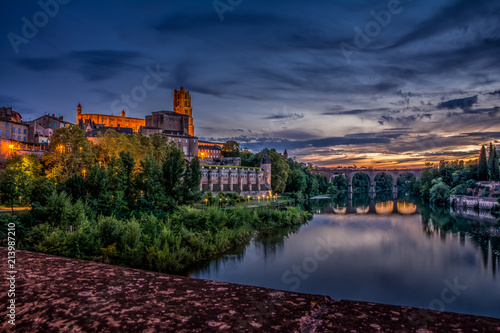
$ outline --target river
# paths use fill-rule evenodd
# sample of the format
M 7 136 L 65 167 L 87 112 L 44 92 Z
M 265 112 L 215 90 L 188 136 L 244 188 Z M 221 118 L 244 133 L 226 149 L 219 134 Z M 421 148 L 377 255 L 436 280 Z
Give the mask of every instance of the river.
M 308 206 L 315 214 L 310 223 L 297 227 L 271 230 L 258 233 L 250 242 L 218 258 L 190 269 L 190 277 L 215 280 L 306 293 L 328 295 L 334 299 L 348 299 L 417 307 L 488 316 L 500 318 L 500 226 L 491 215 L 474 212 L 451 212 L 447 210 L 435 210 L 409 199 L 396 201 L 379 198 L 371 199 L 367 196 L 355 196 L 353 201 L 317 200 Z

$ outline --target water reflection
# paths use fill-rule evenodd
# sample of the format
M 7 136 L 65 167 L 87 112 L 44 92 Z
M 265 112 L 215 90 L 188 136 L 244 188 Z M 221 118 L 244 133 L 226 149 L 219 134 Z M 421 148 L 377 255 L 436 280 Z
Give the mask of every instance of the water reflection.
M 371 196 L 367 194 L 363 195 L 357 195 L 349 199 L 347 195 L 342 196 L 329 200 L 312 200 L 307 204 L 305 208 L 317 214 L 339 214 L 343 215 L 348 214 L 375 214 L 386 215 L 395 214 L 410 215 L 418 213 L 418 206 L 412 198 L 408 197 L 401 198 L 396 200 L 392 199 L 392 193 L 386 193 L 382 192 L 377 194 L 376 196 Z
M 447 305 L 445 310 L 491 316 L 500 317 L 500 280 L 497 276 L 498 266 L 500 262 L 500 226 L 492 216 L 484 219 L 485 213 L 477 212 L 459 212 L 429 207 L 413 199 L 405 197 L 394 200 L 383 195 L 374 197 L 366 196 L 355 196 L 350 200 L 346 196 L 331 200 L 314 200 L 305 206 L 315 213 L 314 219 L 306 226 L 259 232 L 248 244 L 220 258 L 191 269 L 193 277 L 261 286 L 291 291 L 291 286 L 283 276 L 284 272 L 299 268 L 306 258 L 311 258 L 320 239 L 328 239 L 340 245 L 326 260 L 319 263 L 317 269 L 307 273 L 307 278 L 300 280 L 300 285 L 296 291 L 328 295 L 335 299 L 351 299 L 428 308 L 433 299 L 439 299 L 445 285 L 443 281 L 456 279 L 468 288 L 453 302 Z

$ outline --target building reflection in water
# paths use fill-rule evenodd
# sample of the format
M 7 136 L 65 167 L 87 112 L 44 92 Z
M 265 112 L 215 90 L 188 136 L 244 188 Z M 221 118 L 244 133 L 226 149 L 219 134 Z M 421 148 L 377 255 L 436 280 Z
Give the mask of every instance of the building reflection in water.
M 385 201 L 387 202 L 383 202 L 377 203 L 375 205 L 375 210 L 377 214 L 384 215 L 389 215 L 393 213 L 394 212 L 394 208 L 395 206 L 393 201 Z
M 417 211 L 417 205 L 413 203 L 403 202 L 398 202 L 397 205 L 397 212 L 403 215 L 412 215 L 416 213 Z

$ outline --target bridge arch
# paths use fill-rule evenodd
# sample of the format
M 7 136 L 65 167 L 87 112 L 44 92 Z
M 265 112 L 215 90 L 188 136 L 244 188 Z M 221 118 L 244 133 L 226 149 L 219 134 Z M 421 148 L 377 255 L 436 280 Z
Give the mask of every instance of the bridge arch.
M 370 178 L 370 194 L 375 195 L 375 188 L 374 184 L 376 175 L 383 173 L 389 174 L 393 180 L 393 193 L 396 198 L 397 194 L 397 183 L 399 176 L 405 174 L 410 173 L 414 175 L 417 179 L 421 176 L 422 169 L 417 168 L 409 169 L 381 169 L 359 168 L 318 168 L 311 171 L 314 173 L 321 173 L 325 175 L 327 179 L 332 179 L 335 175 L 342 174 L 346 176 L 348 183 L 348 194 L 351 195 L 353 191 L 352 184 L 353 177 L 358 173 L 366 173 Z

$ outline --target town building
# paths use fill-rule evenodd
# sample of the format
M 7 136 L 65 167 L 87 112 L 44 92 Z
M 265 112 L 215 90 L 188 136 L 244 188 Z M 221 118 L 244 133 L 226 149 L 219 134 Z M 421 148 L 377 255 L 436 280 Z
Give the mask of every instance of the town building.
M 199 141 L 198 150 L 198 157 L 203 160 L 204 159 L 218 159 L 222 158 L 222 144 L 220 144 L 204 141 Z
M 0 159 L 6 159 L 12 157 L 14 149 L 21 143 L 28 143 L 28 136 L 29 126 L 25 123 L 23 123 L 21 114 L 13 110 L 12 107 L 0 107 Z
M 189 123 L 188 128 L 188 134 L 194 137 L 194 126 L 192 114 L 191 99 L 189 92 L 190 91 L 184 90 L 182 86 L 179 91 L 174 90 L 174 94 L 173 107 L 174 107 L 173 112 L 180 114 L 187 115 Z
M 260 168 L 239 167 L 220 165 L 202 165 L 201 171 L 202 175 L 200 186 L 200 191 L 211 192 L 215 195 L 220 192 L 235 192 L 243 196 L 251 195 L 252 196 L 260 196 L 271 195 L 271 162 L 265 149 L 261 159 Z
M 189 127 L 190 119 L 189 115 L 181 114 L 171 111 L 162 111 L 155 111 L 150 115 L 146 116 L 146 122 L 145 126 L 149 129 L 157 129 L 161 132 L 176 132 L 188 135 L 194 136 L 194 134 L 190 134 Z
M 91 123 L 105 127 L 120 127 L 131 128 L 135 133 L 139 132 L 140 127 L 145 125 L 145 119 L 129 117 L 125 117 L 127 116 L 123 108 L 119 116 L 100 114 L 86 114 L 82 113 L 82 107 L 80 102 L 77 107 L 77 113 L 76 122 L 80 127 L 84 128 L 84 125 Z
M 149 127 L 141 127 L 140 133 L 148 137 L 156 134 L 163 136 L 167 138 L 168 142 L 174 142 L 179 149 L 183 152 L 186 160 L 191 161 L 194 157 L 198 155 L 198 137 L 192 136 L 185 133 L 181 131 L 167 131 L 160 128 L 154 127 Z
M 50 137 L 54 132 L 56 130 L 60 128 L 67 128 L 73 125 L 72 123 L 65 121 L 63 116 L 55 116 L 55 114 L 47 114 L 34 120 L 28 122 L 29 127 L 28 136 L 28 142 L 32 143 L 41 144 L 48 144 L 50 141 Z
M 28 134 L 29 128 L 28 124 L 22 122 L 22 117 L 19 113 L 15 111 L 10 107 L 0 107 L 0 139 L 3 142 L 9 142 L 13 141 L 24 142 L 28 142 Z

